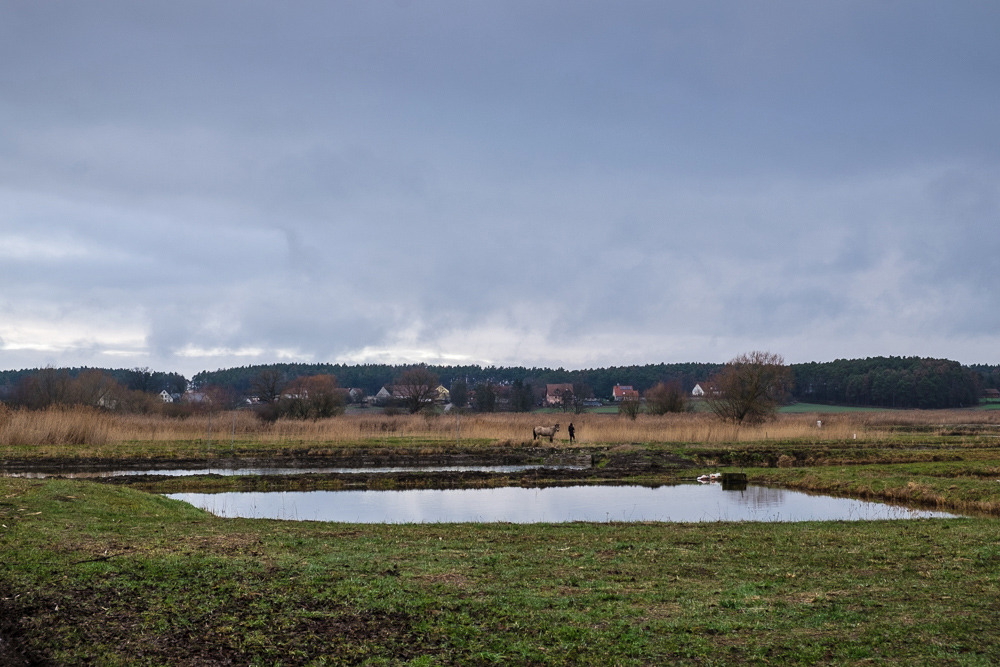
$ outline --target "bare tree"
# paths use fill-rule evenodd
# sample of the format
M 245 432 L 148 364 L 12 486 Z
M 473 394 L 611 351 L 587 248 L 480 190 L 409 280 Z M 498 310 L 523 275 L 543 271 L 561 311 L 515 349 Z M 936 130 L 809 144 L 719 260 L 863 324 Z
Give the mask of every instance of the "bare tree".
M 415 414 L 424 408 L 432 405 L 437 395 L 437 389 L 439 381 L 436 375 L 421 364 L 407 369 L 396 379 L 394 386 L 396 391 L 411 414 Z
M 714 414 L 721 419 L 736 424 L 758 424 L 772 418 L 792 385 L 792 374 L 780 355 L 762 351 L 755 351 L 737 356 L 726 364 L 722 371 L 711 379 L 715 389 L 705 394 L 705 401 Z
M 619 402 L 618 409 L 619 415 L 623 415 L 634 421 L 640 413 L 642 406 L 640 398 L 636 395 L 627 395 Z
M 121 392 L 122 388 L 114 379 L 102 371 L 95 369 L 89 369 L 80 373 L 73 384 L 76 401 L 80 404 L 108 408 L 116 408 L 118 401 L 118 396 Z
M 337 379 L 332 375 L 324 374 L 298 378 L 288 385 L 285 393 L 279 401 L 281 415 L 295 418 L 316 420 L 322 418 L 328 418 L 340 413 L 343 408 L 344 393 L 338 389 Z
M 263 369 L 251 382 L 251 389 L 262 402 L 270 404 L 276 403 L 280 398 L 286 384 L 285 378 L 283 373 L 276 369 Z
M 687 408 L 688 401 L 687 396 L 678 380 L 673 380 L 667 383 L 659 382 L 645 392 L 647 410 L 650 414 L 657 415 L 684 412 Z

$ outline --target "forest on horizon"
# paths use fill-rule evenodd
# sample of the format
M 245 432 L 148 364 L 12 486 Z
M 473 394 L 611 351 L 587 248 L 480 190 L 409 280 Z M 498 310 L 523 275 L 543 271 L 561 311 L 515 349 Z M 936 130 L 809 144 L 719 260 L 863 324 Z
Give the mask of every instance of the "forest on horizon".
M 915 357 L 871 357 L 789 365 L 795 382 L 788 398 L 805 402 L 897 408 L 950 408 L 976 405 L 985 390 L 1000 387 L 1000 365 L 964 365 L 952 360 Z M 65 369 L 29 369 L 0 371 L 0 401 L 12 396 L 19 384 L 46 370 L 54 370 L 74 378 L 87 371 L 101 371 L 128 390 L 150 393 L 182 393 L 189 388 L 222 388 L 236 395 L 250 396 L 254 379 L 264 371 L 278 371 L 288 380 L 319 375 L 333 375 L 341 387 L 358 387 L 371 396 L 393 382 L 410 364 L 335 364 L 275 363 L 198 372 L 190 381 L 178 373 L 154 371 L 148 368 L 118 369 L 71 368 Z M 480 384 L 508 385 L 519 382 L 537 387 L 557 383 L 572 383 L 599 398 L 610 398 L 614 384 L 631 385 L 641 393 L 661 382 L 678 382 L 687 393 L 698 383 L 709 380 L 724 364 L 690 362 L 653 364 L 574 370 L 516 366 L 444 365 L 425 365 L 448 388 L 455 380 L 463 380 L 470 387 Z

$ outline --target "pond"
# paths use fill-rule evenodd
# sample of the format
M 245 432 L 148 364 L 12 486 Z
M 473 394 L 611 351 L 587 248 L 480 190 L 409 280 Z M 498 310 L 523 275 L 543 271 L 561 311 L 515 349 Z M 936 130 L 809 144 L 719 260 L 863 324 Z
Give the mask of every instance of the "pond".
M 546 469 L 583 470 L 590 467 L 585 465 L 523 464 L 525 465 L 464 465 L 369 467 L 218 467 L 191 469 L 153 469 L 79 470 L 65 471 L 43 470 L 10 473 L 6 476 L 39 479 L 57 476 L 72 478 L 101 478 L 125 476 L 154 475 L 167 476 L 193 476 L 206 475 L 235 476 L 299 475 L 304 474 L 372 474 L 426 472 L 480 472 L 501 474 Z
M 724 490 L 720 484 L 680 484 L 654 487 L 634 486 L 578 486 L 535 488 L 510 487 L 479 489 L 378 491 L 246 492 L 167 494 L 169 498 L 182 500 L 221 517 L 232 517 L 364 523 L 497 522 L 528 523 L 587 521 L 598 522 L 625 521 L 693 522 L 738 521 L 776 522 L 934 518 L 954 518 L 951 514 L 751 485 L 742 490 Z

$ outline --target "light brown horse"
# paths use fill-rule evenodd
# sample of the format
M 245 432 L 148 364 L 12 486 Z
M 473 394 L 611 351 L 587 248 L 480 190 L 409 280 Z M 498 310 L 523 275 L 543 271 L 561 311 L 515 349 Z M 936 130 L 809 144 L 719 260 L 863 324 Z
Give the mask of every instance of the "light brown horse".
M 551 427 L 537 426 L 533 428 L 533 440 L 540 438 L 549 437 L 550 443 L 553 442 L 555 433 L 559 431 L 560 425 L 557 423 Z

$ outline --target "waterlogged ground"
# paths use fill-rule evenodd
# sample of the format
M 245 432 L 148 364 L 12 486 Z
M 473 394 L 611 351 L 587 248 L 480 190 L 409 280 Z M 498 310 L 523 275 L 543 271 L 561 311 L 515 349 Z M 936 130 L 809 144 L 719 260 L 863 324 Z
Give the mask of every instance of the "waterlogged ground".
M 360 525 L 217 518 L 183 503 L 131 489 L 78 480 L 30 480 L 0 479 L 0 637 L 41 664 L 270 665 L 367 664 L 397 665 L 904 664 L 988 665 L 1000 662 L 1000 532 L 992 519 L 849 522 L 664 524 L 644 523 Z
M 755 486 L 727 490 L 720 484 L 691 483 L 650 487 L 638 485 L 566 486 L 544 488 L 416 489 L 396 491 L 306 491 L 197 493 L 171 493 L 168 497 L 188 503 L 222 517 L 372 523 L 510 522 L 515 523 L 537 523 L 635 521 L 690 522 L 734 521 L 845 521 L 924 518 L 955 518 L 951 514 L 894 505 Z
M 102 480 L 0 478 L 0 666 L 32 664 L 199 665 L 362 665 L 924 664 L 1000 665 L 1000 532 L 996 518 L 784 523 L 709 522 L 705 523 L 432 524 L 386 525 L 223 519 L 157 494 L 165 492 L 239 490 L 538 488 L 553 484 L 670 483 L 712 470 L 743 470 L 752 484 L 903 503 L 918 508 L 1000 516 L 1000 442 L 969 426 L 901 434 L 899 442 L 803 441 L 699 445 L 652 443 L 573 450 L 591 461 L 587 470 L 529 470 L 509 473 L 469 472 L 170 477 L 142 475 Z M 388 450 L 387 464 L 537 463 L 554 452 L 480 444 L 468 452 L 416 449 L 408 441 Z M 107 467 L 117 460 L 66 455 L 56 446 L 56 455 L 33 449 L 27 459 L 6 455 L 4 468 L 23 471 L 39 462 Z M 200 463 L 187 449 L 154 457 L 139 443 L 128 461 L 136 467 L 193 466 Z M 320 460 L 298 445 L 270 452 L 285 461 Z M 336 462 L 369 466 L 384 452 L 359 451 Z

